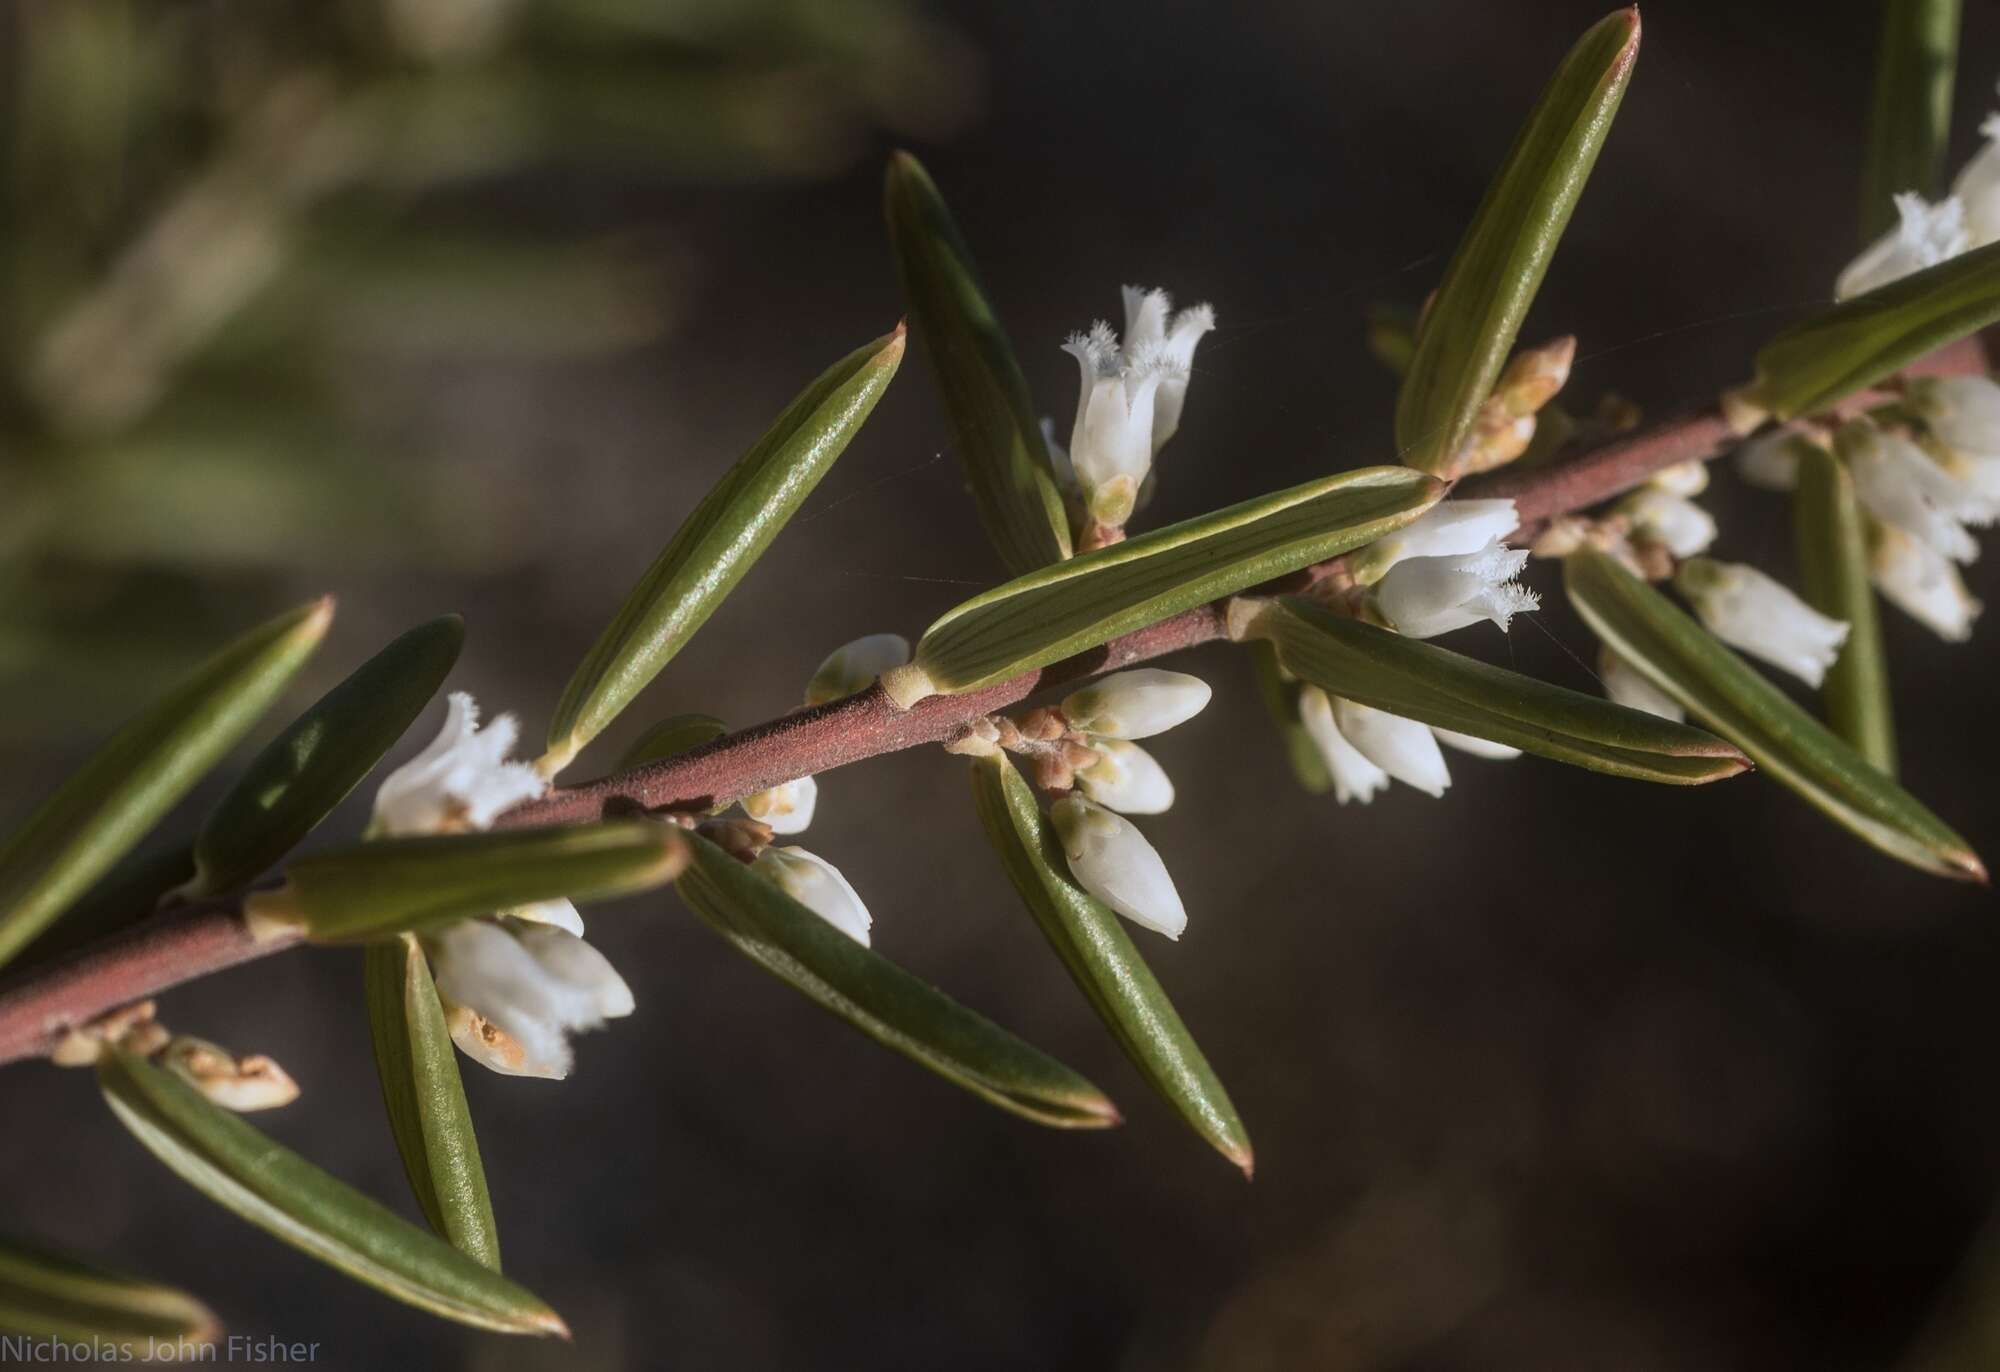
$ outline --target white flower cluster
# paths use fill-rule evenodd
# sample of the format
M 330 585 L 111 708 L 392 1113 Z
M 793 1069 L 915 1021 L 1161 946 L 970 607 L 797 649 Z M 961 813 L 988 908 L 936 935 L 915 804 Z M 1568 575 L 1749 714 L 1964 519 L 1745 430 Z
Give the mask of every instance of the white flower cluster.
M 2000 113 L 1994 113 L 1981 125 L 1986 144 L 1959 172 L 1948 194 L 1936 204 L 1911 191 L 1893 197 L 1900 222 L 1853 260 L 1837 278 L 1835 297 L 1842 300 L 1870 291 L 1970 250 L 2000 241 Z
M 1067 451 L 1051 439 L 1049 448 L 1061 479 L 1076 490 L 1090 519 L 1107 528 L 1122 527 L 1132 514 L 1155 458 L 1178 429 L 1198 343 L 1216 325 L 1212 308 L 1202 303 L 1174 313 L 1167 292 L 1128 286 L 1123 289 L 1126 325 L 1123 342 L 1107 321 L 1097 321 L 1088 332 L 1072 335 L 1063 347 L 1079 360 L 1081 379 L 1079 401 Z
M 1368 803 L 1394 779 L 1436 798 L 1451 785 L 1450 773 L 1438 744 L 1442 742 L 1474 756 L 1505 761 L 1519 756 L 1518 749 L 1427 725 L 1327 693 L 1316 686 L 1305 685 L 1299 695 L 1299 716 L 1332 776 L 1337 801 Z
M 1131 740 L 1149 737 L 1182 724 L 1205 708 L 1212 694 L 1208 684 L 1188 674 L 1145 668 L 1113 674 L 1068 696 L 1059 706 L 1063 718 L 1099 760 L 1075 773 L 1077 791 L 1057 801 L 1050 812 L 1073 876 L 1090 893 L 1131 921 L 1176 940 L 1186 927 L 1186 910 L 1159 854 L 1126 815 L 1165 812 L 1175 800 L 1172 782 L 1155 759 Z
M 1373 587 L 1373 607 L 1390 626 L 1409 637 L 1427 638 L 1481 622 L 1491 622 L 1505 632 L 1514 614 L 1536 609 L 1540 599 L 1516 581 L 1529 556 L 1527 549 L 1508 549 L 1502 541 L 1519 525 L 1513 501 L 1468 499 L 1443 503 L 1402 529 L 1371 544 L 1351 560 L 1357 582 Z

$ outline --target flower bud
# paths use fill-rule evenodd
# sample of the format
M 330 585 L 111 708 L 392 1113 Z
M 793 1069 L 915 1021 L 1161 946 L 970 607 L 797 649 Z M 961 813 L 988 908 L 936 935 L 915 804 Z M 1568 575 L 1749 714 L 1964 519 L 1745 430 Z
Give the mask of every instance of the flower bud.
M 801 847 L 769 847 L 752 865 L 754 870 L 772 881 L 795 900 L 813 911 L 835 928 L 866 948 L 870 943 L 871 915 L 853 887 L 833 865 Z
M 1388 774 L 1364 757 L 1341 733 L 1335 721 L 1331 701 L 1322 689 L 1309 685 L 1301 688 L 1298 701 L 1300 719 L 1316 746 L 1333 780 L 1337 802 L 1344 805 L 1352 799 L 1365 804 L 1390 784 Z
M 1835 287 L 1835 300 L 1847 300 L 1964 253 L 1970 241 L 1966 227 L 1964 205 L 1954 194 L 1935 204 L 1912 192 L 1894 196 L 1900 222 L 1854 259 L 1841 273 Z
M 816 809 L 817 785 L 815 777 L 807 776 L 780 785 L 744 798 L 741 804 L 747 814 L 765 824 L 776 834 L 790 835 L 802 832 L 810 826 Z
M 1051 806 L 1050 817 L 1063 846 L 1072 876 L 1092 895 L 1132 922 L 1177 940 L 1186 926 L 1186 911 L 1161 858 L 1139 830 L 1126 819 L 1074 793 Z
M 1800 445 L 1814 446 L 1803 436 L 1780 429 L 1743 443 L 1736 451 L 1734 460 L 1739 475 L 1749 484 L 1769 490 L 1790 491 L 1797 486 Z
M 1676 588 L 1692 603 L 1705 626 L 1722 641 L 1796 676 L 1817 688 L 1849 635 L 1848 623 L 1822 615 L 1782 584 L 1753 567 L 1699 558 L 1684 563 L 1675 579 Z
M 1148 737 L 1169 730 L 1198 714 L 1209 702 L 1213 691 L 1203 680 L 1188 674 L 1153 668 L 1140 668 L 1112 674 L 1066 697 L 1060 711 L 1073 727 L 1096 736 L 1128 740 Z
M 1479 552 L 1509 535 L 1520 524 L 1512 499 L 1465 499 L 1444 501 L 1404 528 L 1388 534 L 1350 556 L 1347 563 L 1357 583 L 1366 586 L 1380 580 L 1397 562 L 1413 557 L 1461 556 Z
M 1691 459 L 1662 469 L 1648 478 L 1647 485 L 1675 496 L 1690 499 L 1703 493 L 1711 482 L 1707 463 L 1698 459 Z
M 1175 799 L 1174 785 L 1160 764 L 1138 744 L 1107 738 L 1094 742 L 1095 761 L 1075 772 L 1074 783 L 1091 801 L 1122 814 L 1158 814 L 1170 809 Z
M 1903 531 L 1878 523 L 1871 529 L 1870 578 L 1884 597 L 1949 642 L 1966 642 L 1983 607 L 1968 591 L 1955 565 Z
M 1366 759 L 1397 780 L 1434 797 L 1440 797 L 1450 784 L 1449 772 L 1432 730 L 1423 724 L 1342 698 L 1331 698 L 1333 715 L 1340 732 Z
M 1649 486 L 1632 493 L 1618 504 L 1617 510 L 1629 519 L 1634 533 L 1660 544 L 1676 558 L 1684 559 L 1706 551 L 1718 535 L 1716 521 L 1705 509 L 1686 498 Z
M 912 645 L 900 635 L 885 633 L 865 636 L 838 648 L 822 662 L 806 688 L 805 705 L 814 706 L 855 694 L 872 685 L 883 673 L 909 662 Z
M 1468 555 L 1408 558 L 1397 563 L 1375 587 L 1375 606 L 1401 634 L 1424 639 L 1487 620 L 1505 631 L 1515 613 L 1533 610 L 1540 604 L 1537 595 L 1514 581 L 1530 555 L 1526 549 L 1509 549 L 1496 544 Z
M 1600 651 L 1599 666 L 1599 679 L 1607 698 L 1617 704 L 1676 722 L 1684 722 L 1686 717 L 1684 708 L 1639 671 L 1607 648 Z

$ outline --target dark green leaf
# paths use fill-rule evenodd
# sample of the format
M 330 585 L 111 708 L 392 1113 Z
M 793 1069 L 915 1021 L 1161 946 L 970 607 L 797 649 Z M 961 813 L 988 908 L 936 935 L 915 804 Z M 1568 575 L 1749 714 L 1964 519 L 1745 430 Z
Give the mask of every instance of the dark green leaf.
M 552 775 L 597 735 L 657 674 L 718 607 L 760 557 L 860 429 L 897 370 L 905 345 L 901 325 L 891 334 L 866 345 L 837 362 L 794 399 L 763 436 L 703 499 L 635 588 L 573 675 L 556 709 L 542 770 Z
M 1865 244 L 1894 226 L 1898 218 L 1891 199 L 1898 193 L 1911 191 L 1934 198 L 1949 137 L 1952 91 L 1958 48 L 1960 17 L 1960 0 L 1886 0 L 1879 47 L 1862 192 L 1862 239 Z
M 1301 598 L 1274 601 L 1253 630 L 1275 643 L 1281 663 L 1296 676 L 1329 692 L 1397 715 L 1611 775 L 1671 784 L 1699 784 L 1731 777 L 1747 768 L 1747 761 L 1735 748 L 1703 731 L 1471 659 L 1426 641 L 1413 639 L 1345 617 Z
M 1256 676 L 1260 697 L 1284 747 L 1288 762 L 1301 787 L 1311 794 L 1321 794 L 1332 788 L 1332 778 L 1322 754 L 1301 720 L 1298 703 L 1299 684 L 1285 675 L 1274 646 L 1266 641 L 1253 641 L 1248 645 Z
M 633 818 L 589 824 L 380 839 L 303 857 L 288 866 L 285 887 L 252 895 L 247 902 L 252 921 L 302 924 L 307 937 L 316 942 L 358 942 L 406 931 L 422 931 L 461 919 L 558 898 L 584 901 L 640 891 L 672 880 L 688 858 L 683 832 L 671 824 Z
M 1131 940 L 1118 916 L 1070 880 L 1061 846 L 1029 787 L 1004 753 L 973 761 L 972 776 L 976 804 L 989 838 L 1014 887 L 1077 984 L 1124 1051 L 1148 1082 L 1210 1144 L 1249 1176 L 1254 1162 L 1249 1138 L 1229 1096 Z
M 432 1228 L 455 1248 L 497 1272 L 501 1267 L 497 1231 L 475 1133 L 457 1065 L 455 1049 L 426 957 L 415 936 L 371 944 L 365 951 L 365 986 L 375 1057 L 386 1111 L 411 1187 Z
M 1071 548 L 1067 518 L 1030 394 L 1003 328 L 979 286 L 969 251 L 929 175 L 909 153 L 894 154 L 886 178 L 885 211 L 910 312 L 938 381 L 970 487 L 986 532 L 1011 573 L 1022 574 L 1069 557 Z
M 1849 636 L 1823 682 L 1822 693 L 1830 726 L 1876 768 L 1893 777 L 1896 765 L 1894 727 L 1886 660 L 1875 596 L 1870 580 L 1866 528 L 1851 477 L 1837 457 L 1820 446 L 1801 439 L 1791 445 L 1799 463 L 1794 515 L 1803 596 L 1816 610 L 1849 624 Z
M 175 1075 L 131 1053 L 113 1049 L 99 1059 L 99 1080 L 112 1110 L 149 1151 L 190 1185 L 242 1218 L 355 1279 L 430 1313 L 497 1332 L 568 1336 L 563 1320 L 536 1296 L 309 1163 L 235 1115 L 215 1105 Z
M 693 838 L 693 860 L 676 887 L 686 902 L 727 940 L 750 959 L 870 1037 L 1005 1110 L 1041 1124 L 1069 1128 L 1100 1128 L 1120 1122 L 1115 1106 L 1086 1079 L 858 943 L 699 834 Z
M 362 780 L 423 710 L 456 662 L 464 637 L 463 620 L 450 614 L 405 632 L 319 700 L 260 752 L 206 821 L 194 845 L 197 874 L 185 893 L 196 898 L 232 888 L 259 875 L 284 857 Z
M 1967 842 L 1660 594 L 1606 555 L 1587 550 L 1566 558 L 1565 581 L 1572 604 L 1609 648 L 1699 718 L 1743 749 L 1758 766 L 1872 845 L 1905 862 L 1935 874 L 1985 882 L 1985 868 Z
M 141 839 L 149 829 L 248 732 L 322 640 L 332 620 L 333 602 L 326 598 L 263 625 L 222 650 L 182 685 L 128 724 L 29 818 L 0 852 L 0 964 L 6 963 Z
M 1424 321 L 1397 401 L 1396 440 L 1405 462 L 1427 471 L 1449 476 L 1460 447 L 1500 373 L 1610 127 L 1636 62 L 1641 28 L 1636 6 L 1611 14 L 1590 29 L 1570 51 L 1539 98 L 1455 252 Z
M 220 1323 L 208 1309 L 191 1296 L 144 1279 L 106 1272 L 75 1258 L 0 1237 L 0 1330 L 69 1343 L 129 1344 L 141 1351 L 159 1344 L 171 1352 L 181 1346 L 212 1346 L 220 1332 Z
M 1160 529 L 1015 579 L 955 607 L 926 630 L 911 666 L 884 674 L 883 687 L 905 708 L 928 694 L 963 692 L 1050 663 L 1188 609 L 1359 547 L 1417 518 L 1439 500 L 1444 487 L 1434 479 L 1403 468 L 1375 467 L 1335 475 Z

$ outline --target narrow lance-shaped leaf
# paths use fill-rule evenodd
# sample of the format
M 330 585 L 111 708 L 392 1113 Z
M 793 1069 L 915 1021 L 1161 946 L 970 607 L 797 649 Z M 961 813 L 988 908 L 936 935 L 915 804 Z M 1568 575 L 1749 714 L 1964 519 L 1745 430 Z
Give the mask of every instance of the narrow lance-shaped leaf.
M 1862 185 L 1862 241 L 1870 241 L 1897 223 L 1892 196 L 1910 190 L 1929 197 L 1935 194 L 1948 139 L 1960 24 L 1960 0 L 1885 0 Z
M 1040 1124 L 1069 1128 L 1100 1128 L 1120 1122 L 1113 1104 L 1088 1080 L 858 943 L 713 843 L 697 835 L 693 838 L 694 858 L 676 888 L 688 905 L 742 953 L 863 1033 L 1000 1108 Z
M 144 1279 L 107 1272 L 76 1258 L 0 1237 L 0 1330 L 71 1343 L 130 1344 L 142 1349 L 158 1346 L 171 1350 L 212 1345 L 220 1333 L 220 1323 L 208 1309 L 190 1295 Z
M 1181 1114 L 1197 1133 L 1248 1175 L 1254 1166 L 1250 1140 L 1229 1096 L 1115 914 L 1070 879 L 1060 843 L 1040 809 L 1033 792 L 1003 753 L 972 764 L 973 793 L 987 834 L 1014 887 L 1084 995 L 1147 1083 Z
M 1441 497 L 1444 487 L 1433 478 L 1402 468 L 1378 466 L 1327 477 L 1141 535 L 1014 580 L 959 605 L 931 625 L 917 646 L 913 664 L 884 674 L 882 686 L 903 708 L 932 693 L 961 693 L 1052 662 L 1178 613 L 1364 545 L 1420 516 Z
M 311 1164 L 234 1114 L 215 1105 L 175 1075 L 130 1052 L 113 1049 L 99 1059 L 99 1082 L 114 1113 L 151 1153 L 185 1181 L 233 1213 L 351 1277 L 430 1313 L 497 1332 L 568 1336 L 563 1320 L 536 1296 Z
M 632 819 L 578 825 L 381 839 L 303 857 L 288 865 L 284 887 L 253 893 L 246 903 L 252 926 L 299 927 L 310 941 L 334 943 L 364 941 L 406 931 L 420 932 L 457 920 L 556 898 L 584 901 L 641 891 L 672 880 L 687 862 L 687 843 L 678 827 L 650 820 Z
M 450 614 L 405 632 L 319 700 L 260 752 L 207 819 L 194 844 L 196 875 L 183 892 L 196 898 L 234 887 L 260 874 L 287 855 L 368 774 L 429 702 L 457 660 L 464 636 L 463 620 Z
M 1565 559 L 1565 587 L 1580 615 L 1615 654 L 1748 754 L 1759 767 L 1870 844 L 1922 870 L 1954 878 L 1985 881 L 1985 867 L 1964 839 L 1660 594 L 1605 554 L 1584 550 Z
M 1299 713 L 1299 686 L 1295 680 L 1288 679 L 1272 643 L 1259 640 L 1249 645 L 1260 697 L 1284 748 L 1288 763 L 1301 787 L 1310 794 L 1321 794 L 1331 789 L 1333 782 L 1322 754 L 1306 728 Z
M 1437 645 L 1349 619 L 1303 599 L 1289 598 L 1268 605 L 1251 630 L 1275 644 L 1282 664 L 1300 678 L 1332 693 L 1400 716 L 1611 775 L 1670 784 L 1701 784 L 1735 776 L 1749 764 L 1738 750 L 1710 733 L 1472 659 Z
M 625 708 L 705 622 L 760 557 L 860 429 L 897 370 L 905 347 L 901 325 L 893 333 L 866 345 L 837 362 L 803 391 L 697 506 L 635 588 L 573 675 L 554 714 L 548 752 L 540 764 L 546 775 L 558 771 Z
M 1755 355 L 1755 378 L 1742 394 L 1744 399 L 1782 420 L 1819 412 L 1886 378 L 1930 352 L 2000 321 L 2000 243 L 1980 247 L 1845 301 L 1779 334 Z
M 1540 96 L 1454 254 L 1420 330 L 1398 400 L 1395 437 L 1405 462 L 1424 470 L 1450 476 L 1458 450 L 1499 375 L 1602 146 L 1630 78 L 1641 41 L 1637 7 L 1616 12 L 1595 24 L 1573 47 Z
M 1801 438 L 1790 445 L 1797 458 L 1798 481 L 1794 501 L 1795 532 L 1804 598 L 1818 611 L 1849 624 L 1849 635 L 1825 678 L 1821 690 L 1829 725 L 1874 767 L 1893 777 L 1896 765 L 1894 728 L 1886 658 L 1875 594 L 1870 581 L 1865 516 L 1858 503 L 1851 476 L 1833 453 Z
M 201 667 L 189 680 L 127 725 L 27 820 L 0 852 L 0 965 L 8 961 L 139 841 L 154 824 L 246 734 L 323 639 L 334 612 L 330 597 L 284 615 L 235 641 Z
M 414 1194 L 433 1229 L 463 1253 L 497 1272 L 501 1268 L 498 1236 L 482 1162 L 449 1031 L 426 956 L 415 937 L 408 935 L 370 945 L 365 954 L 364 978 L 375 1058 L 390 1126 Z
M 1072 553 L 1067 517 L 1030 394 L 1004 330 L 980 288 L 967 247 L 933 182 L 916 158 L 900 151 L 891 158 L 886 176 L 885 211 L 910 313 L 936 377 L 981 521 L 1009 571 L 1018 574 L 1067 558 Z

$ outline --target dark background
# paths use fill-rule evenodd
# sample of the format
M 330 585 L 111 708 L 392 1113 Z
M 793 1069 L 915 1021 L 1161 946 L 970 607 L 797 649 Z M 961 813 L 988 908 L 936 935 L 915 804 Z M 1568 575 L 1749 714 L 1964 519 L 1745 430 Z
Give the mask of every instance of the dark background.
M 1293 789 L 1237 653 L 1215 646 L 1178 663 L 1216 683 L 1215 705 L 1156 749 L 1181 786 L 1176 810 L 1144 825 L 1172 866 L 1192 917 L 1183 941 L 1142 945 L 1232 1092 L 1258 1148 L 1249 1185 L 1146 1094 L 1013 900 L 980 837 L 960 763 L 924 750 L 825 776 L 809 846 L 840 865 L 874 909 L 876 947 L 1086 1072 L 1119 1100 L 1129 1124 L 1096 1136 L 1042 1131 L 997 1113 L 860 1039 L 733 955 L 666 895 L 590 912 L 591 933 L 634 985 L 639 1013 L 580 1043 L 575 1076 L 561 1085 L 466 1072 L 511 1271 L 569 1318 L 573 1348 L 510 1341 L 437 1322 L 346 1282 L 213 1208 L 165 1173 L 107 1117 L 86 1075 L 27 1065 L 6 1073 L 0 1203 L 12 1228 L 193 1288 L 241 1332 L 320 1341 L 329 1367 L 1719 1369 L 1891 1367 L 1930 1317 L 1999 1190 L 1992 897 L 1895 866 L 1757 777 L 1693 791 L 1640 786 L 1539 763 L 1461 761 L 1441 803 L 1404 789 L 1346 810 Z M 1117 309 L 1120 283 L 1162 284 L 1219 310 L 1152 515 L 1163 521 L 1389 454 L 1393 384 L 1361 344 L 1368 303 L 1422 298 L 1547 73 L 1600 5 L 1419 0 L 1393 5 L 1022 3 L 947 11 L 981 60 L 983 96 L 957 137 L 920 150 L 961 220 L 1044 410 L 1067 416 L 1076 378 L 1061 336 Z M 232 624 L 323 589 L 340 594 L 343 621 L 296 698 L 303 703 L 398 628 L 447 608 L 467 612 L 471 641 L 454 681 L 539 734 L 566 675 L 628 585 L 708 485 L 807 378 L 902 311 L 877 209 L 882 143 L 838 176 L 773 189 L 618 175 L 516 181 L 437 211 L 657 235 L 675 257 L 674 331 L 650 347 L 576 365 L 360 367 L 355 387 L 414 400 L 398 423 L 439 440 L 441 476 L 508 514 L 505 554 L 481 565 L 268 566 L 250 595 L 236 569 L 203 592 Z M 1524 335 L 1579 334 L 1576 399 L 1615 389 L 1659 413 L 1744 379 L 1756 343 L 1819 302 L 1852 250 L 1875 6 L 1653 4 L 1634 85 Z M 860 633 L 920 626 L 993 577 L 921 357 L 914 356 L 865 432 L 781 542 L 621 729 L 689 708 L 748 724 L 790 708 L 822 652 Z M 355 955 L 311 952 L 259 963 L 165 997 L 173 1027 L 278 1057 L 306 1088 L 299 1104 L 259 1122 L 342 1177 L 414 1214 L 377 1101 Z M 1952 648 L 1886 610 L 1908 784 L 1990 859 L 1997 854 L 1994 624 Z M 1575 686 L 1594 648 L 1538 565 L 1549 606 L 1502 641 L 1481 628 L 1453 642 Z M 113 723 L 83 700 L 70 721 L 9 744 L 6 813 L 21 814 Z M 1722 479 L 1720 553 L 1789 576 L 1788 506 Z M 1969 6 L 1952 165 L 1969 155 L 2000 64 L 2000 15 Z M 359 801 L 323 832 L 358 828 Z

